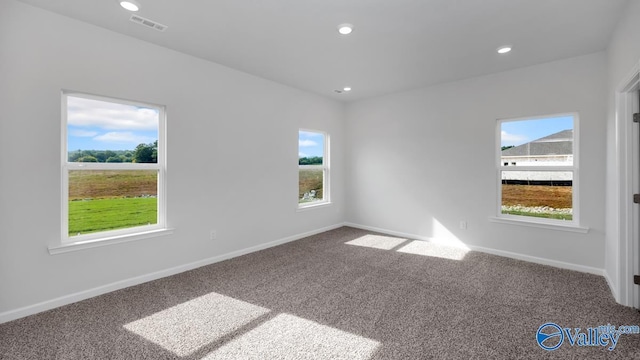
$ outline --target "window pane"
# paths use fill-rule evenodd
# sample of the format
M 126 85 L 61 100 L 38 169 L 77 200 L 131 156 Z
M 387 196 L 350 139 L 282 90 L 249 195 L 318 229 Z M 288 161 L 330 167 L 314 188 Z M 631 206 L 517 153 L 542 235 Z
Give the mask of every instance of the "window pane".
M 158 217 L 157 206 L 158 170 L 116 170 L 71 170 L 69 174 L 69 193 L 68 228 L 70 237 L 94 232 L 128 228 L 147 225 L 156 224 Z
M 71 96 L 67 96 L 67 149 L 69 162 L 122 162 L 157 163 L 157 144 L 159 128 L 159 110 L 151 108 L 83 98 Z
M 323 185 L 324 177 L 324 169 L 310 168 L 300 167 L 299 172 L 299 204 L 317 201 L 322 201 L 324 194 L 324 183 Z
M 300 130 L 299 133 L 299 147 L 298 151 L 299 163 L 299 204 L 302 204 L 325 200 L 324 196 L 325 184 L 325 172 L 324 165 L 326 165 L 324 157 L 325 155 L 325 142 L 326 144 L 325 134 L 321 132 L 305 131 Z
M 502 199 L 501 210 L 502 214 L 569 220 L 573 220 L 572 199 L 573 172 L 567 171 L 502 171 Z
M 324 148 L 325 142 L 324 135 L 323 133 L 306 131 L 299 131 L 299 165 L 323 165 Z
M 501 166 L 573 166 L 573 136 L 574 116 L 560 116 L 550 118 L 510 121 L 501 122 Z

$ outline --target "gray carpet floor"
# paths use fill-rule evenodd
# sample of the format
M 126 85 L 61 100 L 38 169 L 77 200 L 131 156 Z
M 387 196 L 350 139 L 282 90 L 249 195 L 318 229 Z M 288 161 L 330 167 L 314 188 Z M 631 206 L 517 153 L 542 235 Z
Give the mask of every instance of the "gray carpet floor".
M 601 346 L 582 347 L 570 345 L 567 340 L 555 351 L 542 350 L 536 342 L 536 331 L 545 322 L 554 322 L 562 327 L 585 328 L 603 325 L 640 325 L 640 315 L 636 310 L 615 304 L 603 277 L 514 260 L 482 253 L 443 248 L 429 243 L 394 238 L 348 227 L 344 227 L 297 241 L 151 282 L 128 288 L 0 325 L 0 359 L 433 359 L 509 359 L 528 358 L 589 359 L 593 358 L 640 359 L 640 335 L 622 334 L 615 349 L 610 351 Z

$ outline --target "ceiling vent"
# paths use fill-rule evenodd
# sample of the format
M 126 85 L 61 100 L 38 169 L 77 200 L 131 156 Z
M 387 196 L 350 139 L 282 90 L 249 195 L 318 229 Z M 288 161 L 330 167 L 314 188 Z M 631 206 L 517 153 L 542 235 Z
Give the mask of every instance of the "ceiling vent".
M 156 30 L 162 32 L 166 30 L 168 26 L 159 23 L 143 17 L 133 14 L 135 15 L 131 15 L 130 19 L 131 21 Z

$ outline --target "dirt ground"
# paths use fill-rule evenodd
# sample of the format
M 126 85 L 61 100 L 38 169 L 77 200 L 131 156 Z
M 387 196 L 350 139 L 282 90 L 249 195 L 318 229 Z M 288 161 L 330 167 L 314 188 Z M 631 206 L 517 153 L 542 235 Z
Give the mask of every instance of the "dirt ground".
M 70 171 L 69 178 L 69 200 L 92 198 L 94 199 L 105 198 L 136 197 L 143 195 L 157 195 L 157 172 L 154 170 L 147 170 L 137 171 Z
M 520 205 L 529 207 L 546 206 L 558 209 L 565 208 L 572 208 L 572 186 L 544 186 L 522 185 L 502 185 L 502 205 Z

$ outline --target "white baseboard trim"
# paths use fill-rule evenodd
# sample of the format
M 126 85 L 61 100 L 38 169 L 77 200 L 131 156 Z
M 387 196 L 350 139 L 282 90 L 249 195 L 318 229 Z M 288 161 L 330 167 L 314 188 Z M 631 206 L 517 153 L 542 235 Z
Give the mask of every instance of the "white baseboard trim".
M 338 228 L 343 226 L 343 224 L 336 224 L 334 225 L 287 237 L 266 243 L 235 251 L 221 255 L 151 273 L 126 279 L 90 289 L 67 295 L 20 308 L 0 313 L 0 324 L 80 301 L 121 289 L 177 274 L 236 257 L 290 242 Z
M 470 250 L 511 258 L 519 260 L 571 270 L 603 276 L 605 274 L 603 269 L 565 262 L 532 256 L 524 254 L 477 246 L 469 245 L 465 247 Z M 365 230 L 377 232 L 389 235 L 412 239 L 421 240 L 451 246 L 452 244 L 446 243 L 437 239 L 424 236 L 391 230 L 374 227 L 347 222 L 343 225 Z M 454 244 L 453 247 L 463 247 Z
M 583 265 L 560 261 L 532 256 L 523 254 L 489 248 L 474 246 L 470 246 L 471 250 L 506 257 L 538 264 L 551 266 L 559 268 L 602 276 L 604 275 L 604 270 L 597 268 Z
M 603 269 L 603 275 L 615 300 L 616 302 L 621 303 L 617 289 L 617 288 L 611 279 L 607 271 Z

